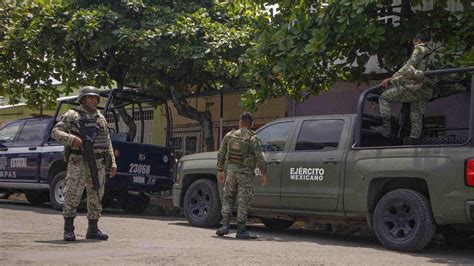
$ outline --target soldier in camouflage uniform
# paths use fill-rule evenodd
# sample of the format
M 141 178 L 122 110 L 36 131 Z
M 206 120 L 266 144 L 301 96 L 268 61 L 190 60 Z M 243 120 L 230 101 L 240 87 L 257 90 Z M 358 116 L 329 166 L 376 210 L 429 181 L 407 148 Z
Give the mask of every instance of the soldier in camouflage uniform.
M 266 171 L 266 164 L 258 137 L 250 130 L 253 125 L 253 119 L 251 113 L 245 112 L 240 115 L 239 129 L 229 132 L 223 139 L 219 150 L 217 167 L 218 169 L 218 179 L 221 183 L 224 182 L 223 197 L 222 216 L 221 227 L 215 232 L 219 236 L 229 234 L 229 228 L 230 216 L 235 202 L 238 206 L 237 211 L 237 218 L 238 228 L 236 237 L 242 239 L 253 239 L 257 237 L 249 234 L 246 230 L 246 226 L 248 207 L 252 197 L 252 180 L 254 177 L 256 168 L 260 169 L 262 186 L 266 184 L 267 180 Z M 224 166 L 228 168 L 224 177 Z
M 81 105 L 66 112 L 52 130 L 52 137 L 58 141 L 65 145 L 65 158 L 68 164 L 64 197 L 63 215 L 65 220 L 64 231 L 64 240 L 69 241 L 75 241 L 74 226 L 74 219 L 76 215 L 76 210 L 79 204 L 85 187 L 87 191 L 87 207 L 88 211 L 87 216 L 89 224 L 86 236 L 87 239 L 92 239 L 107 240 L 109 237 L 98 229 L 98 219 L 100 218 L 102 209 L 101 202 L 104 193 L 105 177 L 105 168 L 110 166 L 110 177 L 115 175 L 117 168 L 109 135 L 106 118 L 96 109 L 100 99 L 97 88 L 88 86 L 81 89 L 78 99 Z M 79 119 L 83 118 L 95 120 L 96 135 L 93 147 L 98 169 L 98 177 L 100 186 L 99 190 L 94 190 L 90 169 L 82 154 L 82 143 L 81 136 L 79 132 Z
M 414 49 L 409 59 L 401 69 L 396 72 L 393 76 L 382 81 L 382 86 L 386 89 L 391 84 L 392 86 L 381 94 L 379 98 L 380 113 L 383 121 L 383 126 L 371 128 L 375 131 L 388 138 L 391 133 L 391 108 L 390 104 L 393 102 L 410 103 L 410 109 L 411 131 L 407 144 L 414 144 L 418 142 L 422 132 L 422 119 L 428 101 L 432 96 L 432 90 L 431 86 L 424 86 L 426 77 L 425 79 L 423 72 L 427 70 L 429 56 L 433 50 L 426 43 L 430 41 L 430 37 L 418 33 L 413 40 Z

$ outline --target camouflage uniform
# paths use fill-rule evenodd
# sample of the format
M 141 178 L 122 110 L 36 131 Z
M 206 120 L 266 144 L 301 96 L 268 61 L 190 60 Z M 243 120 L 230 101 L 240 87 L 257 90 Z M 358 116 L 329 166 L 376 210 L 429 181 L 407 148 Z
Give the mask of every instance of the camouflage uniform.
M 235 202 L 238 206 L 237 218 L 238 224 L 245 224 L 247 220 L 248 205 L 253 196 L 252 185 L 252 180 L 255 175 L 255 168 L 259 168 L 262 174 L 266 174 L 266 164 L 261 147 L 260 141 L 256 135 L 250 130 L 246 128 L 241 128 L 227 134 L 224 138 L 219 149 L 217 167 L 222 170 L 227 163 L 226 176 L 223 193 L 222 219 L 221 223 L 224 225 L 229 223 L 231 213 Z
M 412 138 L 419 139 L 422 132 L 422 119 L 428 101 L 432 96 L 433 91 L 431 86 L 424 86 L 425 78 L 423 73 L 427 68 L 429 55 L 432 51 L 425 43 L 416 45 L 411 56 L 404 66 L 393 75 L 391 79 L 392 87 L 381 94 L 379 99 L 380 111 L 384 127 L 389 133 L 391 130 L 391 108 L 390 104 L 393 102 L 410 103 L 410 110 L 411 130 L 410 137 Z
M 111 167 L 116 167 L 116 165 L 106 120 L 104 116 L 97 110 L 93 113 L 88 113 L 81 105 L 74 110 L 70 110 L 63 115 L 52 131 L 52 137 L 69 148 L 71 152 L 67 159 L 68 163 L 63 211 L 63 217 L 75 217 L 77 208 L 79 204 L 85 186 L 87 191 L 87 207 L 88 211 L 87 216 L 89 220 L 95 220 L 100 218 L 102 209 L 101 202 L 104 192 L 105 179 L 106 157 L 109 162 Z M 97 164 L 99 181 L 100 187 L 99 191 L 93 190 L 92 179 L 88 165 L 84 160 L 81 151 L 72 149 L 73 138 L 80 136 L 79 131 L 79 124 L 78 122 L 81 117 L 81 112 L 85 113 L 88 119 L 96 119 L 100 129 L 93 146 Z

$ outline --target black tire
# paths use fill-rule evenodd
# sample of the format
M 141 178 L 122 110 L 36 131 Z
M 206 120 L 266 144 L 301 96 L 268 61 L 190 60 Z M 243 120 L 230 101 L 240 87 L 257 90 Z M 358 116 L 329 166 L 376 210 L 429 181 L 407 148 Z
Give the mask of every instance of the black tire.
M 390 192 L 383 196 L 381 200 L 377 203 L 373 219 L 374 231 L 378 239 L 386 248 L 394 250 L 412 252 L 421 250 L 429 244 L 433 237 L 435 232 L 435 224 L 433 219 L 432 212 L 429 202 L 426 197 L 416 191 L 405 189 L 398 189 Z
M 65 180 L 67 172 L 65 171 L 61 171 L 54 176 L 50 185 L 49 197 L 52 208 L 59 211 L 63 209 L 64 199 L 64 190 L 66 186 L 66 180 Z
M 191 184 L 187 190 L 184 199 L 183 205 L 185 217 L 191 225 L 201 227 L 214 227 L 218 226 L 221 219 L 221 205 L 216 182 L 206 179 L 199 179 Z
M 8 199 L 10 197 L 11 193 L 11 192 L 5 189 L 0 189 L 0 199 Z
M 474 245 L 474 241 L 472 237 L 474 233 L 474 232 L 463 230 L 457 230 L 452 228 L 446 227 L 442 227 L 440 231 L 441 231 L 442 235 L 443 235 L 445 244 L 451 247 L 456 248 L 466 248 L 471 247 Z
M 46 192 L 38 191 L 28 191 L 30 192 L 25 192 L 26 198 L 28 202 L 35 206 L 39 206 L 43 204 L 48 201 L 48 195 Z
M 260 218 L 260 219 L 265 226 L 271 230 L 277 231 L 281 231 L 285 230 L 289 228 L 294 224 L 294 220 L 284 220 L 273 218 Z
M 145 211 L 148 206 L 151 198 L 143 194 L 139 194 L 141 195 L 128 195 L 128 196 L 122 207 L 123 211 L 128 214 L 141 214 Z

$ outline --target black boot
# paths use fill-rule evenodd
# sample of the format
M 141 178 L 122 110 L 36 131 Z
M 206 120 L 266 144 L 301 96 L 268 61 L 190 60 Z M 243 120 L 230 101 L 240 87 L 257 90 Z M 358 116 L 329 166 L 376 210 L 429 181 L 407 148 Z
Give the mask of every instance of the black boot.
M 74 230 L 74 217 L 64 217 L 65 222 L 64 227 L 64 241 L 74 241 L 76 240 Z
M 86 236 L 86 239 L 93 239 L 102 240 L 106 240 L 108 239 L 108 235 L 102 233 L 98 228 L 98 219 L 89 219 L 88 222 L 88 228 Z
M 229 228 L 230 228 L 229 224 L 224 224 L 216 231 L 216 235 L 221 236 L 223 236 L 229 234 Z
M 236 237 L 236 238 L 241 239 L 255 239 L 258 237 L 255 235 L 251 235 L 246 229 L 246 228 L 245 224 L 238 224 L 237 232 Z

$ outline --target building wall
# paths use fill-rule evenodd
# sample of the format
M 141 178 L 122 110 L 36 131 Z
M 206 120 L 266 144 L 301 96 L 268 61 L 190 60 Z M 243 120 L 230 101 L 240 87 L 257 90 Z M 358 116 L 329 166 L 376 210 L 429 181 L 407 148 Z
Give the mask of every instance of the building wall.
M 357 105 L 360 94 L 366 89 L 377 83 L 377 81 L 371 81 L 373 82 L 358 85 L 354 83 L 346 82 L 336 82 L 328 92 L 323 92 L 318 95 L 310 97 L 303 102 L 296 101 L 291 99 L 288 100 L 288 114 L 292 116 L 322 115 L 331 114 L 353 114 L 357 112 Z
M 0 127 L 7 123 L 7 122 L 23 118 L 32 116 L 33 115 L 39 115 L 39 111 L 38 110 L 29 108 L 26 104 L 19 104 L 15 105 L 10 105 L 0 106 Z M 44 110 L 42 115 L 52 115 L 54 112 L 54 110 Z
M 194 120 L 178 115 L 173 103 L 169 102 L 173 119 L 172 139 L 172 143 L 175 147 L 178 156 L 197 152 L 201 152 L 205 150 L 202 131 L 198 123 Z M 218 148 L 222 137 L 220 134 L 220 95 L 197 97 L 188 99 L 187 103 L 201 111 L 208 109 L 211 113 L 213 125 L 214 143 L 216 148 Z M 223 135 L 235 128 L 238 128 L 238 121 L 241 113 L 244 111 L 242 103 L 240 100 L 241 93 L 236 92 L 234 93 L 228 93 L 224 95 L 223 104 Z M 254 119 L 254 129 L 255 129 L 269 122 L 278 118 L 285 117 L 287 113 L 287 101 L 285 97 L 271 100 L 267 103 L 260 106 L 257 111 L 253 113 Z

